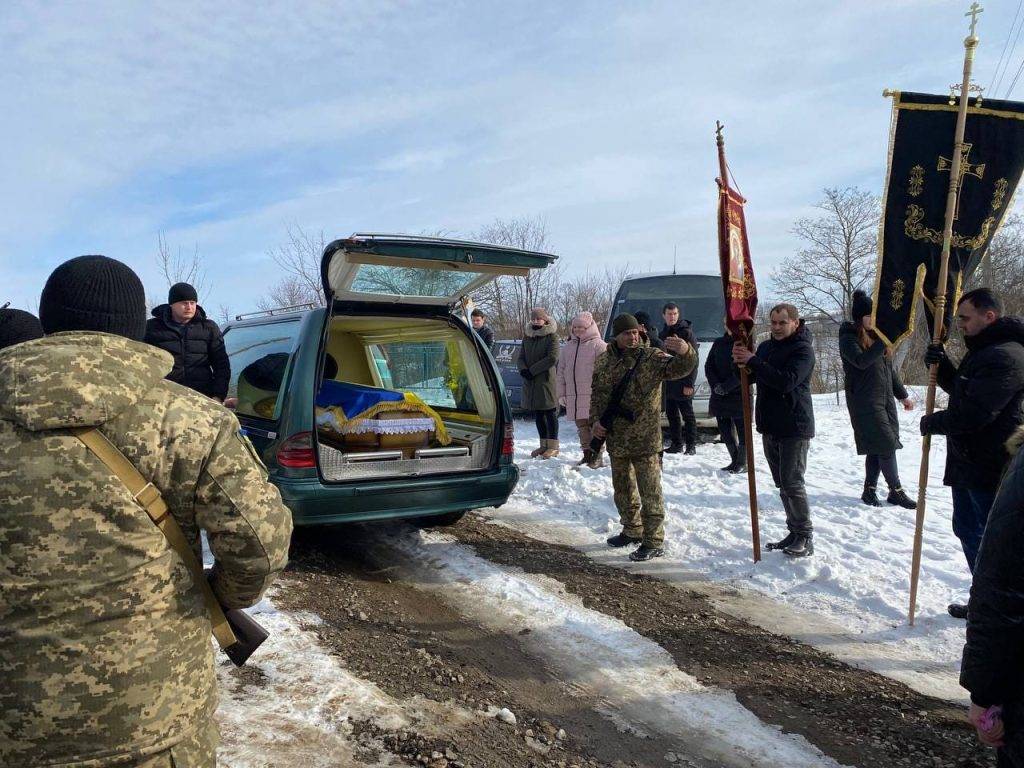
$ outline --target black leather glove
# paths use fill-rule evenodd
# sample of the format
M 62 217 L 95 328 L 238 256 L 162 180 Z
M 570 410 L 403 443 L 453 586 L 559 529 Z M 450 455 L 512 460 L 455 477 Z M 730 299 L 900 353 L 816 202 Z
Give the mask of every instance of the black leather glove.
M 931 343 L 928 347 L 924 356 L 924 360 L 927 366 L 929 366 L 942 363 L 947 357 L 943 345 L 941 344 Z
M 928 424 L 931 419 L 931 415 L 922 415 L 920 422 L 920 432 L 922 436 L 928 435 Z
M 534 376 L 528 369 L 520 370 L 520 374 L 523 379 L 528 381 L 533 380 Z

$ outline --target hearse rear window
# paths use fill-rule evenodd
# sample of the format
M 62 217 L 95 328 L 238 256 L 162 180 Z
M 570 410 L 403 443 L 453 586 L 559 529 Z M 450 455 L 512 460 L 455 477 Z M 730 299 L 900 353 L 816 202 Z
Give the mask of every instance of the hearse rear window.
M 279 415 L 278 402 L 282 384 L 292 357 L 300 324 L 297 320 L 229 328 L 224 338 L 231 365 L 231 376 L 228 398 L 237 398 L 236 414 L 276 421 Z

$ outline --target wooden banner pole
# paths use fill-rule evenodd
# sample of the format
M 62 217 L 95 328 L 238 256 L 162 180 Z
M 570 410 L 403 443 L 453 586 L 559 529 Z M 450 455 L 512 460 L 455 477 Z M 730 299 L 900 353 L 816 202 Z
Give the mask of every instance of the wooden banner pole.
M 933 343 L 941 344 L 945 337 L 945 316 L 949 261 L 951 249 L 953 223 L 956 211 L 970 89 L 970 80 L 974 57 L 979 40 L 976 34 L 977 15 L 983 10 L 975 1 L 966 15 L 971 16 L 970 34 L 964 39 L 965 53 L 963 74 L 950 171 L 950 181 L 947 197 L 940 264 L 934 301 Z M 908 618 L 910 627 L 914 625 L 921 562 L 923 531 L 926 509 L 926 493 L 928 480 L 931 439 L 930 435 L 924 435 L 922 442 L 922 457 L 920 469 L 910 584 L 910 594 Z M 929 377 L 925 413 L 930 416 L 934 410 L 936 396 L 938 365 L 934 364 L 929 367 Z

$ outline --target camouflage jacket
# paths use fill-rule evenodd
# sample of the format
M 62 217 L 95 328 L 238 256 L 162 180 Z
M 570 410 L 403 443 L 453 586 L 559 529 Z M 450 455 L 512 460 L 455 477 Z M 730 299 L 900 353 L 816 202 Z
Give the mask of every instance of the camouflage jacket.
M 209 398 L 163 379 L 173 365 L 169 353 L 116 336 L 96 333 L 61 333 L 0 351 L 0 681 L 0 766 L 104 766 L 163 751 L 214 716 L 216 700 L 210 625 L 202 600 L 185 566 L 123 484 L 66 427 L 97 426 L 159 490 L 198 554 L 202 528 L 214 555 L 214 589 L 226 607 L 253 605 L 286 563 L 292 518 L 232 414 Z
M 606 444 L 610 456 L 644 456 L 659 452 L 663 446 L 660 421 L 661 405 L 661 385 L 663 381 L 679 379 L 689 374 L 697 364 L 697 354 L 692 346 L 686 355 L 675 357 L 649 346 L 621 350 L 613 340 L 595 363 L 592 386 L 591 424 L 595 423 L 607 408 L 613 388 L 628 373 L 640 354 L 642 359 L 627 388 L 622 400 L 622 406 L 633 414 L 633 422 L 621 417 L 614 420 Z

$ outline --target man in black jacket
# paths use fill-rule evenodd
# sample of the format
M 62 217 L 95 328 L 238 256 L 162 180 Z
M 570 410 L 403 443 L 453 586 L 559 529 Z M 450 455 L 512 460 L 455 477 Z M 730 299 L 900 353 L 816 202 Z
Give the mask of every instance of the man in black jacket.
M 720 469 L 725 472 L 736 473 L 746 472 L 746 449 L 741 384 L 738 371 L 733 361 L 732 352 L 735 340 L 727 328 L 725 333 L 714 341 L 705 362 L 705 377 L 710 388 L 709 411 L 716 419 L 720 436 L 729 453 L 731 462 Z
M 472 328 L 481 339 L 488 350 L 491 350 L 494 342 L 494 333 L 486 323 L 486 315 L 481 309 L 473 309 L 471 313 L 471 318 Z
M 756 355 L 737 341 L 733 348 L 733 361 L 739 365 L 747 365 L 757 385 L 755 424 L 762 436 L 764 451 L 786 512 L 788 535 L 780 541 L 767 544 L 767 550 L 780 549 L 789 556 L 800 557 L 813 554 L 812 525 L 804 481 L 810 439 L 814 437 L 814 419 L 810 385 L 815 359 L 810 332 L 799 318 L 798 310 L 792 304 L 778 304 L 770 312 L 771 337 L 758 345 Z
M 683 443 L 685 439 L 685 453 L 693 456 L 696 452 L 696 421 L 693 409 L 693 398 L 697 368 L 692 373 L 678 380 L 665 383 L 666 412 L 669 422 L 671 445 L 665 452 L 676 453 L 683 451 Z M 658 336 L 661 342 L 670 337 L 680 337 L 696 350 L 699 346 L 693 333 L 690 321 L 681 319 L 681 309 L 674 303 L 666 303 L 663 308 L 664 326 Z
M 960 679 L 961 685 L 970 692 L 969 719 L 978 730 L 979 738 L 988 745 L 1000 747 L 998 765 L 1024 767 L 1024 558 L 1020 557 L 1024 549 L 1024 451 L 1019 450 L 1024 440 L 1024 429 L 1019 429 L 1006 447 L 1016 454 L 1000 486 L 991 509 L 974 568 L 965 646 L 963 654 Z M 992 706 L 1002 706 L 1001 719 L 989 731 L 984 727 L 983 714 Z
M 949 395 L 948 407 L 921 419 L 921 434 L 947 435 L 947 456 L 944 481 L 952 489 L 954 534 L 960 539 L 969 568 L 973 572 L 986 522 L 1003 472 L 1010 460 L 1004 444 L 1024 421 L 1024 324 L 1019 318 L 1003 317 L 1000 300 L 989 289 L 977 289 L 963 295 L 957 307 L 956 322 L 963 333 L 967 352 L 957 367 L 950 361 L 941 345 L 931 345 L 925 357 L 926 364 L 938 364 L 938 383 Z M 949 613 L 958 618 L 966 618 L 967 606 L 951 604 Z
M 230 364 L 219 326 L 207 317 L 198 300 L 196 289 L 187 283 L 177 283 L 169 290 L 168 303 L 152 309 L 152 318 L 147 323 L 144 341 L 169 352 L 174 357 L 174 366 L 167 379 L 185 386 L 223 403 L 227 395 L 230 376 Z

